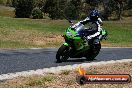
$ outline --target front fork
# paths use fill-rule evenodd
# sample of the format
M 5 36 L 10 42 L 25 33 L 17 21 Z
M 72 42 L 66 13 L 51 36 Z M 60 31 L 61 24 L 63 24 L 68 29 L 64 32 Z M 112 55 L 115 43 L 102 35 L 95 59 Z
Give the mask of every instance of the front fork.
M 63 43 L 64 46 L 69 46 L 69 44 L 67 43 Z
M 68 54 L 70 58 L 73 54 L 74 52 L 73 46 L 72 48 L 68 43 L 64 42 L 66 43 L 63 43 L 63 45 L 68 47 L 69 49 L 69 51 Z

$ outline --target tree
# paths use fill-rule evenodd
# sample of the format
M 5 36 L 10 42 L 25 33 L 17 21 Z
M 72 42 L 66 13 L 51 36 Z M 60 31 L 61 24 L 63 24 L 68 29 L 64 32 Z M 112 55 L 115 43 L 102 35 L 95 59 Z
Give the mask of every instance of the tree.
M 86 3 L 88 3 L 92 6 L 90 7 L 98 7 L 98 5 L 100 1 L 101 0 L 86 0 Z
M 107 18 L 113 13 L 111 12 L 116 12 L 117 13 L 116 16 L 117 14 L 117 19 L 121 19 L 121 17 L 123 9 L 123 2 L 127 1 L 125 0 L 102 0 L 102 1 L 104 8 L 104 14 L 103 15 L 105 19 L 109 19 Z
M 44 3 L 43 11 L 44 13 L 48 13 L 50 18 L 52 19 L 56 19 L 57 13 L 57 1 L 53 0 L 46 0 L 45 5 Z
M 129 0 L 113 0 L 117 3 L 118 9 L 118 13 L 117 11 L 118 15 L 117 13 L 117 19 L 119 19 L 120 21 L 122 13 L 124 8 L 124 4 Z M 129 3 L 128 2 L 128 4 L 129 4 Z
M 128 9 L 132 9 L 132 0 L 128 0 L 128 6 L 127 4 Z
M 48 13 L 50 18 L 53 19 L 63 19 L 64 17 L 64 10 L 66 6 L 67 2 L 67 0 L 46 0 L 45 5 L 44 3 L 43 11 L 44 13 Z
M 16 11 L 15 14 L 17 18 L 29 18 L 31 15 L 32 11 L 34 7 L 34 3 L 35 5 L 34 0 L 17 0 L 17 2 L 15 8 Z
M 35 19 L 42 19 L 43 17 L 43 13 L 40 9 L 36 7 L 36 8 L 33 9 L 32 14 L 32 18 Z
M 123 4 L 124 0 L 114 0 L 117 4 L 118 7 L 117 18 L 118 19 L 120 20 L 121 19 L 121 15 L 123 10 Z
M 82 11 L 82 0 L 71 0 L 71 4 L 74 5 L 76 12 L 76 17 L 77 15 L 76 19 L 80 19 L 80 18 Z
M 66 0 L 58 0 L 58 6 L 57 4 L 58 10 L 58 14 L 61 16 L 57 18 L 61 19 L 64 19 L 65 18 L 65 14 L 64 11 L 67 6 L 67 2 L 69 1 Z
M 74 20 L 78 18 L 78 13 L 75 6 L 70 2 L 69 2 L 66 7 L 64 11 L 65 16 L 69 19 L 70 19 Z
M 35 0 L 35 7 L 39 7 L 37 8 L 42 9 L 44 4 L 45 4 L 46 0 Z
M 12 0 L 12 5 L 15 9 L 18 3 L 17 0 Z

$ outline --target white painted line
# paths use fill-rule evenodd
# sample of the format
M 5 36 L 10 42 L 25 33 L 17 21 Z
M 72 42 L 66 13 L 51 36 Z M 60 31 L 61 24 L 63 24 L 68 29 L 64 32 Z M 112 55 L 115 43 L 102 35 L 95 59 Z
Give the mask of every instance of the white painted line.
M 69 70 L 74 70 L 80 65 L 84 67 L 85 68 L 87 68 L 91 66 L 103 65 L 115 63 L 130 62 L 132 62 L 132 59 L 121 59 L 123 60 L 119 60 L 113 61 L 115 60 L 108 61 L 94 62 L 88 63 L 78 64 L 70 65 L 62 66 L 47 68 L 35 70 L 32 70 L 20 72 L 12 73 L 4 74 L 0 75 L 0 80 L 3 80 L 12 79 L 16 77 L 22 76 L 27 77 L 25 76 L 36 75 L 45 75 L 47 73 L 52 73 L 56 74 L 62 72 L 60 71 Z

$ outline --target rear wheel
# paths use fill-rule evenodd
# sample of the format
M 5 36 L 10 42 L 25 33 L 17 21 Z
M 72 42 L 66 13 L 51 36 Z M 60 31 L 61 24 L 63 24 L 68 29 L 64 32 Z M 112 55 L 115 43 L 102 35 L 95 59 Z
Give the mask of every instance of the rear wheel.
M 100 44 L 95 44 L 91 46 L 89 52 L 88 50 L 88 55 L 86 55 L 86 58 L 88 61 L 92 60 L 96 59 L 95 58 L 99 53 L 101 48 L 101 44 L 99 43 Z
M 56 58 L 58 63 L 66 61 L 69 57 L 69 47 L 64 45 L 62 45 L 58 50 L 56 56 Z

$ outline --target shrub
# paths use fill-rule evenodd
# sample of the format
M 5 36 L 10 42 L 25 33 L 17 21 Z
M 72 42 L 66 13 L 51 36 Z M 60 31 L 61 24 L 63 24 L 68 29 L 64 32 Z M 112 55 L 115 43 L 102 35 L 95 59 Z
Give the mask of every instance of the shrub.
M 78 15 L 76 8 L 73 4 L 69 2 L 64 11 L 64 12 L 67 18 L 68 17 L 70 19 L 74 19 L 72 20 L 77 19 Z
M 17 18 L 29 18 L 30 17 L 35 4 L 34 1 L 35 0 L 17 0 L 17 2 L 15 8 L 16 11 L 15 14 Z
M 130 10 L 124 10 L 123 12 L 123 16 L 127 17 L 132 16 L 132 9 L 128 9 Z
M 43 12 L 38 8 L 34 8 L 32 12 L 32 18 L 35 19 L 42 19 L 43 17 Z

